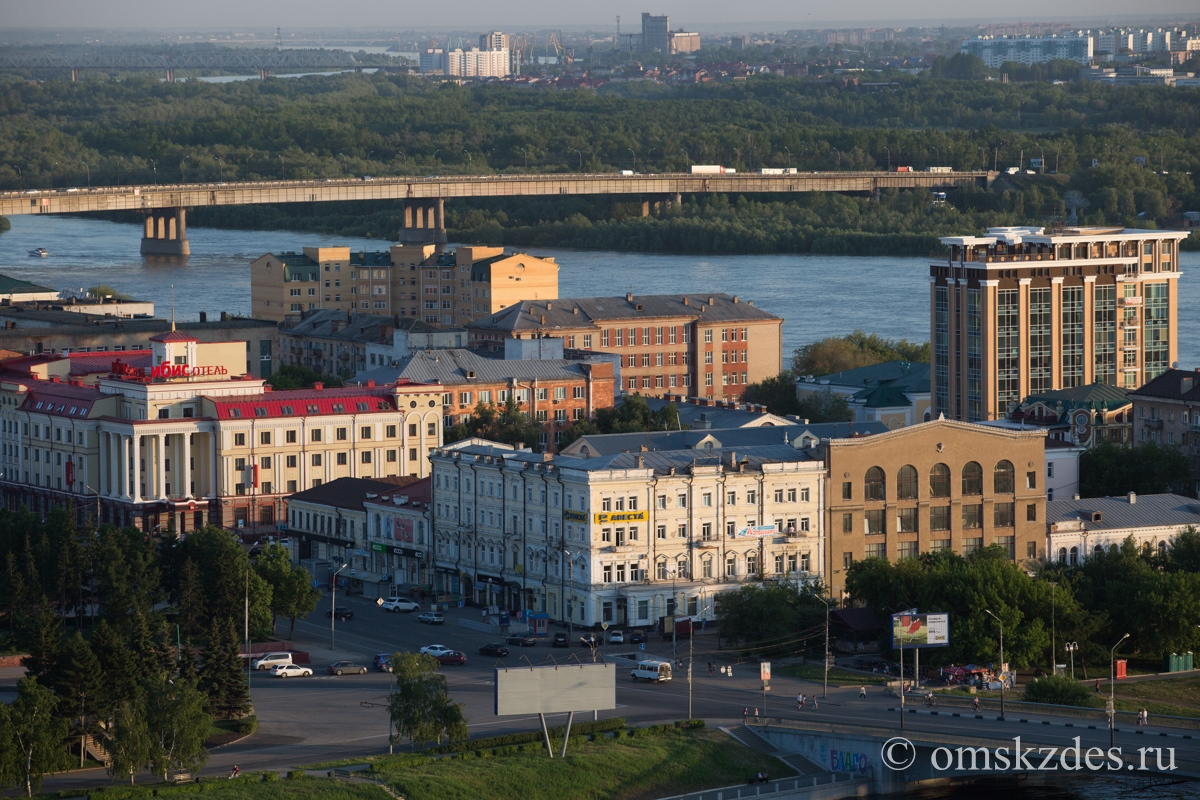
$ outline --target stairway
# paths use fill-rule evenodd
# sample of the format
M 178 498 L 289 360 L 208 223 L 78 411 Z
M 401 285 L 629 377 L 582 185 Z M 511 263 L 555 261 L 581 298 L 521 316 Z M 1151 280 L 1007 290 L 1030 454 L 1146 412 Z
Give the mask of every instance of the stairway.
M 98 762 L 102 763 L 106 768 L 111 766 L 112 759 L 104 740 L 92 735 L 88 735 L 84 737 L 83 741 L 86 754 Z
M 763 754 L 775 757 L 787 764 L 794 769 L 802 776 L 807 777 L 828 772 L 813 761 L 798 753 L 786 753 L 780 750 L 750 727 L 745 725 L 739 725 L 731 728 L 721 728 L 727 733 L 749 748 Z

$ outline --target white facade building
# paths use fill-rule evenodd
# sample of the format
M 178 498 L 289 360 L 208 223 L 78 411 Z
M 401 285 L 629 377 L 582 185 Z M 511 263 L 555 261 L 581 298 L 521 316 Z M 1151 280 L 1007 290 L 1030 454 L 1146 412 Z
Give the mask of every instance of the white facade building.
M 999 37 L 981 36 L 963 41 L 961 53 L 978 55 L 989 68 L 998 68 L 1008 61 L 1025 65 L 1040 64 L 1061 59 L 1076 61 L 1081 64 L 1087 64 L 1093 56 L 1093 39 L 1086 35 L 1023 37 Z
M 1113 497 L 1047 501 L 1047 554 L 1058 562 L 1073 565 L 1115 547 L 1120 547 L 1130 536 L 1139 548 L 1165 555 L 1172 538 L 1191 525 L 1200 529 L 1200 500 L 1172 494 L 1148 495 L 1139 496 L 1131 493 L 1124 497 Z
M 706 621 L 715 619 L 715 596 L 759 579 L 803 582 L 818 577 L 824 558 L 822 520 L 824 465 L 810 453 L 779 445 L 730 450 L 628 453 L 590 458 L 537 454 L 476 440 L 432 452 L 435 587 L 439 594 L 457 594 L 476 603 L 503 609 L 545 612 L 552 619 L 583 625 L 654 626 L 662 615 L 681 613 Z
M 446 53 L 446 74 L 451 76 L 474 77 L 503 77 L 510 74 L 510 64 L 508 49 L 486 50 L 471 48 L 467 50 L 457 49 Z

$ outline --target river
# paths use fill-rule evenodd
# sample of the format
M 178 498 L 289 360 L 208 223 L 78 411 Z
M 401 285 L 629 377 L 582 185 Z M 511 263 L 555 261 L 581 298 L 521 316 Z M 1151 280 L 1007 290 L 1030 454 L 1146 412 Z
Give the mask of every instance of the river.
M 859 328 L 888 338 L 929 339 L 928 261 L 924 258 L 799 255 L 704 256 L 537 249 L 529 250 L 536 255 L 554 257 L 560 265 L 560 295 L 564 297 L 641 294 L 728 292 L 782 317 L 784 353 L 826 336 L 844 334 Z M 62 290 L 104 284 L 136 298 L 154 301 L 159 316 L 169 315 L 173 286 L 177 319 L 196 319 L 199 311 L 245 315 L 251 312 L 248 262 L 266 252 L 295 251 L 306 245 L 345 245 L 370 251 L 387 249 L 388 242 L 287 231 L 250 231 L 189 227 L 192 256 L 182 265 L 139 255 L 141 226 L 80 217 L 11 217 L 12 229 L 0 235 L 0 273 Z M 1179 362 L 1186 368 L 1200 367 L 1200 283 L 1186 276 L 1180 282 L 1179 317 Z M 1200 268 L 1200 252 L 1181 255 L 1184 273 Z M 44 246 L 51 255 L 43 260 L 28 257 L 27 250 Z

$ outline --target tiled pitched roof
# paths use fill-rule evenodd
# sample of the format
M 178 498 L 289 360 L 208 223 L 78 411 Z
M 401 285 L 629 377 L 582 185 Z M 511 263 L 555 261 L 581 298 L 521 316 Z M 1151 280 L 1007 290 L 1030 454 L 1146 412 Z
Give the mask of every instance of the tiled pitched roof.
M 69 354 L 70 364 L 70 376 L 105 374 L 110 371 L 114 361 L 118 360 L 125 364 L 137 368 L 152 367 L 152 350 L 129 350 L 117 352 L 96 352 L 80 353 L 74 352 Z
M 0 274 L 0 293 L 5 295 L 12 294 L 47 293 L 57 291 L 52 288 L 42 286 L 23 280 Z
M 396 406 L 391 390 L 387 388 L 346 387 L 340 388 L 274 391 L 253 395 L 242 395 L 226 397 L 205 397 L 215 406 L 218 419 L 243 419 L 364 413 L 395 410 Z
M 397 489 L 420 480 L 409 476 L 400 476 L 392 478 L 365 478 L 343 477 L 291 495 L 288 502 L 297 501 L 348 509 L 361 509 L 369 494 L 378 495 L 394 493 Z
M 29 413 L 48 414 L 77 419 L 87 418 L 94 403 L 106 397 L 98 389 L 57 382 L 39 380 L 30 385 L 30 389 L 20 409 Z
M 428 383 L 439 383 L 449 386 L 504 383 L 513 379 L 522 380 L 538 379 L 547 380 L 583 380 L 588 373 L 580 362 L 556 359 L 513 360 L 486 358 L 466 349 L 437 349 L 416 351 L 393 367 L 382 367 L 356 376 L 355 381 L 362 384 L 371 379 L 381 386 L 400 380 Z
M 1194 401 L 1200 401 L 1200 370 L 1191 371 L 1176 369 L 1169 369 L 1161 375 L 1130 394 L 1135 397 L 1180 399 Z M 1191 381 L 1191 388 L 1187 391 L 1182 391 L 1183 384 L 1189 377 Z

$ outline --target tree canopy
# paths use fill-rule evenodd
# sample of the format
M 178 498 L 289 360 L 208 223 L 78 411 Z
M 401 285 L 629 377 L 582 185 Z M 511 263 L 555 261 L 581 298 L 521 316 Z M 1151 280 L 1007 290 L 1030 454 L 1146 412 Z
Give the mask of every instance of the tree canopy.
M 828 337 L 797 349 L 793 354 L 793 370 L 796 375 L 810 375 L 819 376 L 891 361 L 906 361 L 916 363 L 930 363 L 930 346 L 928 342 L 916 343 L 904 339 L 894 340 L 881 337 L 874 333 L 867 334 L 860 329 L 840 337 Z
M 1132 447 L 1106 442 L 1084 452 L 1080 458 L 1080 496 L 1085 497 L 1114 497 L 1126 495 L 1131 492 L 1142 494 L 1174 493 L 1189 496 L 1193 495 L 1192 483 L 1189 478 L 1190 466 L 1189 460 L 1178 447 L 1158 445 L 1152 442 Z
M 445 677 L 438 672 L 439 664 L 433 657 L 410 652 L 396 652 L 392 657 L 391 663 L 396 685 L 389 696 L 388 707 L 397 740 L 406 737 L 414 747 L 430 742 L 440 744 L 444 738 L 451 743 L 468 739 L 467 721 L 462 714 L 463 706 L 450 701 Z

